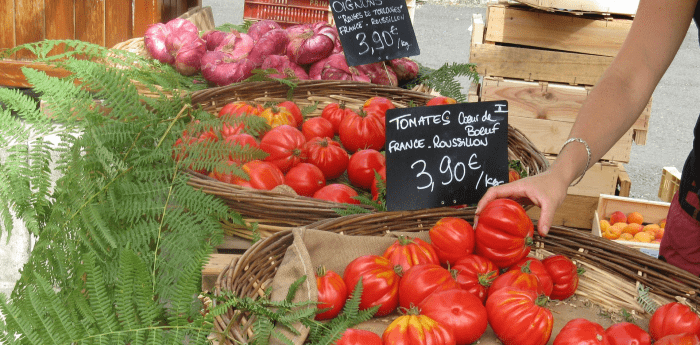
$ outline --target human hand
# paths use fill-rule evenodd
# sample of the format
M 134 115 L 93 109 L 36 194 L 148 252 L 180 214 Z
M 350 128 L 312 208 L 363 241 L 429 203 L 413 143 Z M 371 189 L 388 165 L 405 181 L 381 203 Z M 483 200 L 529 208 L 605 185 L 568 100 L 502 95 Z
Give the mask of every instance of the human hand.
M 490 201 L 501 198 L 510 198 L 523 205 L 534 205 L 541 208 L 541 212 L 537 227 L 539 235 L 546 236 L 553 221 L 555 211 L 562 204 L 567 193 L 568 183 L 562 179 L 559 175 L 554 174 L 549 170 L 542 173 L 528 177 L 509 183 L 489 188 L 485 194 L 478 203 L 476 211 L 475 224 L 478 223 L 478 217 L 481 211 Z

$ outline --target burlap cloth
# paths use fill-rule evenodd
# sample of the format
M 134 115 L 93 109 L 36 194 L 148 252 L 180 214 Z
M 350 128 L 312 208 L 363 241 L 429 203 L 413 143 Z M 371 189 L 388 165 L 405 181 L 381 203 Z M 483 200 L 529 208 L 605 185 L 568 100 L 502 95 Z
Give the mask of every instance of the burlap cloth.
M 397 232 L 390 233 L 383 237 L 377 236 L 350 236 L 300 227 L 293 230 L 293 244 L 288 248 L 275 276 L 272 283 L 273 290 L 271 298 L 275 300 L 282 300 L 286 297 L 289 286 L 302 275 L 306 275 L 307 279 L 298 291 L 295 297 L 295 302 L 308 301 L 317 301 L 317 289 L 314 276 L 315 269 L 321 265 L 336 272 L 342 276 L 347 264 L 359 256 L 372 254 L 382 255 L 386 248 L 392 244 L 401 233 Z M 563 326 L 570 320 L 576 318 L 584 318 L 600 324 L 605 328 L 620 320 L 613 321 L 607 314 L 601 313 L 601 309 L 582 298 L 575 296 L 565 301 L 551 301 L 548 305 L 554 316 L 554 327 L 552 335 L 548 344 L 552 344 L 554 339 Z M 390 322 L 400 314 L 396 313 L 381 318 L 377 318 L 354 327 L 371 331 L 381 335 Z M 301 333 L 295 336 L 289 332 L 283 332 L 298 345 L 303 344 L 308 334 L 308 329 L 298 324 L 295 328 Z M 477 344 L 501 344 L 489 326 Z M 420 232 L 402 233 L 411 237 L 416 237 L 429 241 L 428 231 Z M 647 324 L 636 323 L 646 330 Z

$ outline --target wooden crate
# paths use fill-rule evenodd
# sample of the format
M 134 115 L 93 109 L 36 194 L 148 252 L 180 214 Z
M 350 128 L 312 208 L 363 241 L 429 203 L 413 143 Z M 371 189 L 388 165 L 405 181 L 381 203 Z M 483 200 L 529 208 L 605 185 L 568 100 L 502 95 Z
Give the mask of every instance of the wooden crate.
M 517 1 L 541 9 L 551 11 L 562 11 L 578 13 L 594 13 L 617 14 L 631 16 L 635 15 L 639 4 L 639 0 L 519 0 Z
M 616 194 L 624 196 L 628 196 L 630 191 L 631 183 L 622 163 L 598 162 L 593 165 L 578 185 L 569 187 L 566 198 L 563 203 L 556 211 L 552 225 L 560 225 L 575 228 L 590 229 L 593 221 L 595 212 L 598 206 L 599 196 L 602 194 Z M 535 220 L 539 219 L 541 210 L 536 206 L 527 211 L 528 215 Z M 550 155 L 548 158 L 551 162 L 555 157 Z
M 204 266 L 202 270 L 202 292 L 212 292 L 219 274 L 224 270 L 226 266 L 230 264 L 233 259 L 239 258 L 242 254 L 221 254 L 215 253 L 210 255 L 208 262 Z
M 600 195 L 592 224 L 591 225 L 592 233 L 597 236 L 601 236 L 600 220 L 609 219 L 611 214 L 616 211 L 620 211 L 627 214 L 635 211 L 641 213 L 644 218 L 644 223 L 658 223 L 662 220 L 666 219 L 670 205 L 668 202 L 659 202 L 633 198 L 610 195 Z M 641 248 L 652 249 L 658 251 L 659 247 L 659 243 L 647 243 L 618 240 L 614 241 L 633 248 Z
M 661 182 L 659 187 L 658 196 L 662 201 L 667 202 L 671 202 L 674 196 L 678 190 L 680 186 L 681 172 L 674 167 L 664 167 L 662 173 Z

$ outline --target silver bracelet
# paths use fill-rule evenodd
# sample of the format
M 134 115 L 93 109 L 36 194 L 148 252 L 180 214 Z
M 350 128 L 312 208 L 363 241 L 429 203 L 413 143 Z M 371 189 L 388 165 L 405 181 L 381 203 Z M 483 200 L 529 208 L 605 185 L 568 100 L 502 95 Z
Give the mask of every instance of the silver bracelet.
M 570 185 L 570 186 L 574 186 L 578 184 L 583 178 L 585 174 L 589 168 L 591 159 L 591 152 L 589 146 L 586 141 L 580 138 L 574 137 L 576 138 L 571 138 L 566 141 L 563 145 L 561 150 L 559 151 L 561 152 L 565 146 L 574 141 L 579 142 L 585 145 L 585 148 L 587 152 L 587 161 L 585 169 L 583 171 L 577 181 Z

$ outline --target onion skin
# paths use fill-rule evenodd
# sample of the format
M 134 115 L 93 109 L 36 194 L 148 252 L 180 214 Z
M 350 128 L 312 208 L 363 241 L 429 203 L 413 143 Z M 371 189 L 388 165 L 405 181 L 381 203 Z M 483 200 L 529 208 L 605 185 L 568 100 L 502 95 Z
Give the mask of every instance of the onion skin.
M 174 66 L 177 71 L 184 75 L 189 76 L 193 75 L 200 71 L 202 57 L 206 52 L 206 44 L 204 40 L 198 37 L 197 39 L 183 45 L 177 53 L 175 60 Z
M 267 32 L 278 29 L 283 29 L 280 24 L 272 20 L 262 20 L 252 24 L 247 30 L 247 34 L 256 42 L 266 34 Z
M 256 66 L 260 66 L 267 57 L 273 55 L 285 55 L 287 46 L 289 39 L 287 32 L 283 29 L 274 29 L 264 34 L 254 45 L 248 56 L 248 58 L 256 64 Z
M 219 86 L 223 86 L 242 81 L 251 76 L 255 66 L 253 62 L 246 58 L 236 60 L 228 54 L 218 51 L 208 51 L 203 55 L 201 62 L 201 69 L 203 77 L 208 81 Z
M 331 55 L 335 47 L 335 42 L 338 37 L 337 30 L 327 23 L 323 22 L 318 22 L 311 25 L 294 26 L 288 29 L 290 40 L 287 46 L 287 55 L 291 61 L 301 65 L 310 64 L 321 60 Z
M 358 70 L 362 72 L 367 75 L 370 79 L 372 83 L 380 85 L 385 85 L 398 86 L 398 81 L 397 74 L 391 66 L 386 64 L 383 62 L 376 62 L 368 64 L 356 66 Z
M 418 77 L 419 68 L 418 64 L 414 61 L 407 57 L 389 60 L 389 63 L 393 68 L 399 80 L 412 80 Z
M 170 32 L 165 41 L 166 48 L 171 55 L 175 56 L 182 46 L 187 43 L 195 40 L 199 38 L 199 32 L 197 26 L 188 20 L 179 18 L 175 18 L 167 22 L 166 25 L 169 28 Z
M 369 77 L 354 67 L 348 67 L 344 54 L 341 53 L 337 54 L 332 54 L 327 58 L 312 64 L 309 70 L 309 78 L 313 80 L 348 80 L 366 82 L 371 82 Z
M 223 40 L 228 34 L 228 33 L 222 31 L 216 30 L 210 30 L 201 37 L 206 43 L 206 47 L 208 51 L 213 51 L 217 47 L 218 47 Z
M 240 33 L 236 31 L 232 31 L 231 33 L 227 35 L 217 48 L 214 50 L 225 53 L 229 55 L 236 61 L 246 58 L 252 49 L 254 45 L 253 39 L 248 35 L 244 33 Z
M 152 57 L 163 63 L 171 64 L 175 62 L 175 57 L 168 52 L 165 43 L 166 38 L 170 33 L 169 27 L 162 23 L 158 23 L 149 25 L 144 35 L 144 45 L 151 57 Z
M 272 68 L 277 70 L 280 73 L 276 74 L 270 74 L 269 76 L 273 78 L 280 78 L 295 77 L 301 80 L 309 80 L 309 76 L 303 67 L 289 60 L 288 56 L 271 55 L 266 57 L 261 66 L 261 69 L 268 69 Z

